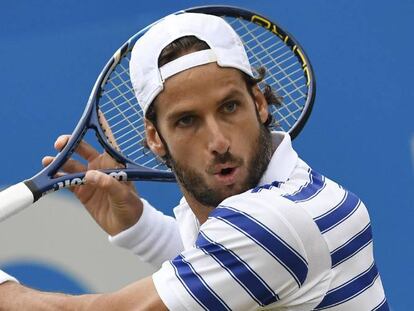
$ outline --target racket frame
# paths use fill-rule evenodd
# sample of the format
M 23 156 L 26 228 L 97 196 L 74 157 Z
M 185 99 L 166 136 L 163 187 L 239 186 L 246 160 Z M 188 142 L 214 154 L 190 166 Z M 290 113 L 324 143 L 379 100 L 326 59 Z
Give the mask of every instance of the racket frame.
M 149 168 L 136 164 L 126 157 L 121 155 L 108 141 L 99 123 L 98 110 L 99 94 L 107 81 L 112 71 L 125 54 L 130 52 L 136 41 L 152 26 L 162 20 L 162 18 L 144 28 L 133 36 L 120 47 L 106 64 L 97 79 L 90 95 L 85 109 L 79 121 L 67 143 L 50 164 L 31 178 L 19 183 L 19 190 L 22 183 L 33 193 L 33 202 L 37 201 L 42 196 L 60 189 L 84 183 L 85 172 L 70 174 L 64 176 L 54 177 L 62 166 L 71 156 L 89 129 L 94 130 L 97 138 L 106 151 L 117 161 L 125 164 L 125 168 L 101 170 L 120 180 L 146 180 L 175 182 L 174 174 L 170 171 L 163 171 Z M 201 6 L 179 11 L 172 14 L 181 14 L 187 12 L 211 14 L 219 16 L 224 15 L 234 17 L 239 17 L 263 26 L 283 40 L 286 44 L 296 55 L 301 62 L 308 88 L 307 98 L 301 115 L 288 132 L 293 139 L 299 134 L 309 117 L 312 109 L 316 90 L 315 80 L 312 67 L 306 54 L 294 37 L 278 25 L 262 15 L 240 8 L 232 6 Z

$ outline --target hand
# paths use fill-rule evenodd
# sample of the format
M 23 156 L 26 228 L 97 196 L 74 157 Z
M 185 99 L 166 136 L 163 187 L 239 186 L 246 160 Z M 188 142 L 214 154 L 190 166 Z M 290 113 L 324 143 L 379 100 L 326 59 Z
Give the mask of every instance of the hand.
M 63 171 L 58 173 L 59 175 L 67 173 L 71 173 L 87 171 L 85 178 L 86 184 L 79 186 L 75 186 L 70 189 L 77 197 L 86 208 L 101 228 L 111 235 L 115 235 L 135 224 L 138 220 L 142 213 L 143 205 L 137 192 L 132 182 L 121 182 L 103 173 L 97 171 L 97 169 L 114 168 L 120 168 L 123 166 L 116 162 L 110 155 L 105 152 L 101 154 L 86 142 L 82 141 L 76 149 L 76 153 L 89 162 L 85 165 L 76 160 L 70 159 L 62 166 Z M 65 146 L 71 136 L 62 134 L 56 141 L 54 145 L 59 152 Z M 42 163 L 45 167 L 53 161 L 54 157 L 47 156 L 42 159 Z

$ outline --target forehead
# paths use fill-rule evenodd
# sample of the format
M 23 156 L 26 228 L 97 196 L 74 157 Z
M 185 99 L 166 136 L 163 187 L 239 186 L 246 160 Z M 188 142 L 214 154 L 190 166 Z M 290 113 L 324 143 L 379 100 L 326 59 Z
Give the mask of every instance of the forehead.
M 215 103 L 219 102 L 232 94 L 241 96 L 248 94 L 245 81 L 242 74 L 239 70 L 232 68 L 227 68 L 219 67 L 215 62 L 192 68 L 179 73 L 166 80 L 164 85 L 164 89 L 157 97 L 154 103 L 156 108 L 157 114 L 167 113 L 174 110 L 193 107 L 194 108 L 200 105 L 206 105 L 210 103 Z

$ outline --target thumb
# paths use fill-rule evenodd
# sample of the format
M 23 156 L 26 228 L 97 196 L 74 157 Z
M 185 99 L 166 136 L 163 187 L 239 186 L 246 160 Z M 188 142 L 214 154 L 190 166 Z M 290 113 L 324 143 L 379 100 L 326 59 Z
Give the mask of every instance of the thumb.
M 125 196 L 128 191 L 123 183 L 108 175 L 99 171 L 95 170 L 91 170 L 86 173 L 85 178 L 86 184 L 95 186 L 103 190 L 108 193 L 111 197 L 113 201 L 121 201 L 125 200 Z

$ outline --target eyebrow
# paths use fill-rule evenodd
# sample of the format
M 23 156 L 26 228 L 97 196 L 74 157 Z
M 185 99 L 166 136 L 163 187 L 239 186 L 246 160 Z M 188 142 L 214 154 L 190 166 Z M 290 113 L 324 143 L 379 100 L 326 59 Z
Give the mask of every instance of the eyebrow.
M 235 98 L 233 97 L 243 96 L 243 92 L 240 90 L 236 88 L 232 88 L 219 102 L 221 103 L 225 102 L 230 99 Z
M 167 116 L 167 122 L 174 122 L 181 117 L 188 115 L 194 114 L 195 110 L 188 109 L 190 110 L 185 110 L 174 112 L 173 112 Z

